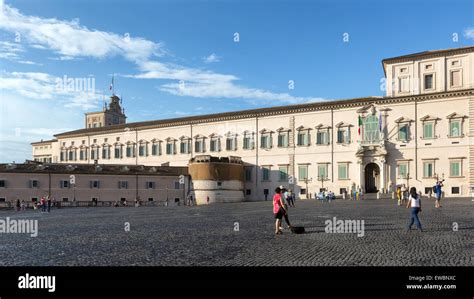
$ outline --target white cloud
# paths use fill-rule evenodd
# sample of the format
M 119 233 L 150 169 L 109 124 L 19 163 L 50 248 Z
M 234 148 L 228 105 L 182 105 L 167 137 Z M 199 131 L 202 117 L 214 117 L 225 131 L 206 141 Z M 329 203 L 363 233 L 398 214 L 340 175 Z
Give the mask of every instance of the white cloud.
M 220 61 L 220 57 L 218 56 L 214 53 L 212 53 L 212 54 L 208 56 L 203 58 L 203 61 L 206 63 L 211 63 L 218 62 Z
M 469 39 L 474 39 L 474 27 L 470 27 L 472 28 L 468 28 L 464 30 L 464 36 Z
M 88 89 L 89 85 L 74 89 L 77 85 L 71 86 L 74 88 L 68 88 L 67 81 L 64 85 L 57 83 L 64 81 L 64 77 L 57 77 L 46 73 L 34 72 L 4 72 L 0 78 L 0 90 L 5 91 L 14 92 L 18 94 L 31 99 L 48 100 L 54 100 L 64 102 L 66 107 L 78 107 L 85 110 L 96 107 L 100 100 L 101 95 L 94 90 Z M 77 79 L 82 80 L 86 80 L 89 78 L 68 78 L 73 80 Z
M 184 82 L 184 84 L 174 83 L 165 84 L 160 87 L 160 90 L 179 96 L 187 96 L 199 98 L 236 98 L 247 99 L 253 101 L 262 100 L 268 103 L 280 103 L 278 102 L 293 104 L 309 102 L 323 101 L 326 100 L 322 98 L 300 97 L 296 97 L 286 93 L 276 93 L 260 89 L 246 87 L 237 85 L 230 81 L 222 81 L 218 82 L 205 83 L 201 82 Z
M 139 37 L 130 37 L 130 35 L 120 35 L 113 33 L 89 29 L 80 25 L 78 20 L 64 21 L 52 18 L 48 19 L 31 16 L 26 16 L 20 13 L 17 9 L 13 8 L 8 5 L 4 5 L 0 15 L 0 29 L 14 33 L 19 33 L 22 41 L 29 43 L 33 47 L 42 49 L 46 48 L 52 50 L 61 56 L 70 58 L 83 57 L 92 57 L 101 59 L 111 56 L 120 55 L 133 62 L 140 60 L 147 59 L 153 56 L 159 56 L 163 54 L 161 50 L 162 45 Z
M 141 79 L 173 80 L 178 82 L 162 84 L 160 90 L 179 96 L 190 96 L 200 98 L 241 98 L 249 100 L 270 100 L 278 102 L 295 103 L 319 100 L 319 98 L 296 97 L 285 93 L 276 93 L 256 88 L 251 88 L 235 84 L 239 78 L 230 74 L 224 74 L 158 61 L 156 57 L 162 57 L 166 52 L 162 43 L 156 43 L 139 37 L 135 38 L 126 34 L 122 36 L 115 33 L 89 29 L 79 24 L 79 20 L 65 21 L 54 19 L 46 19 L 33 16 L 25 16 L 16 9 L 5 4 L 0 21 L 0 29 L 12 32 L 19 32 L 24 40 L 34 48 L 47 48 L 58 54 L 58 60 L 67 60 L 85 57 L 90 57 L 99 59 L 119 55 L 136 64 L 140 74 L 123 76 Z M 214 53 L 204 59 L 207 63 L 219 61 L 219 57 Z M 180 82 L 184 82 L 185 88 L 181 88 Z M 79 99 L 76 103 L 80 105 Z

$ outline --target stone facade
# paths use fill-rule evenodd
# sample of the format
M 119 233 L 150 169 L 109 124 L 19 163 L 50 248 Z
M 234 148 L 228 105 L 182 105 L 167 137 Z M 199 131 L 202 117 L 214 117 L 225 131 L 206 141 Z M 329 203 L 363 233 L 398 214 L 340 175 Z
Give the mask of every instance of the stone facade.
M 209 198 L 209 203 L 222 202 L 240 202 L 244 200 L 244 170 L 242 160 L 238 157 L 223 157 L 219 158 L 206 155 L 199 155 L 189 161 L 189 173 L 192 180 L 192 186 L 190 194 L 195 199 L 197 204 L 207 204 L 207 198 Z
M 89 165 L 57 164 L 0 164 L 0 203 L 16 201 L 18 199 L 28 202 L 49 195 L 62 202 L 83 201 L 91 201 L 95 199 L 99 201 L 133 201 L 137 198 L 146 201 L 165 202 L 167 198 L 170 205 L 178 201 L 183 204 L 185 196 L 189 191 L 189 178 L 187 172 L 187 167 L 148 167 L 140 165 Z M 180 175 L 184 176 L 183 184 L 180 184 Z M 71 176 L 75 178 L 71 184 Z
M 55 135 L 57 140 L 50 153 L 52 160 L 59 163 L 110 164 L 128 164 L 186 166 L 189 160 L 199 155 L 226 156 L 239 156 L 244 163 L 244 191 L 246 200 L 263 200 L 277 185 L 289 185 L 299 197 L 306 198 L 324 188 L 339 194 L 358 186 L 367 192 L 388 193 L 401 184 L 412 185 L 427 195 L 437 179 L 445 178 L 445 196 L 471 196 L 474 191 L 474 46 L 457 49 L 430 51 L 382 60 L 386 78 L 386 96 L 361 98 L 259 109 L 173 119 L 124 124 L 98 128 L 87 128 Z M 42 143 L 34 143 L 34 148 Z

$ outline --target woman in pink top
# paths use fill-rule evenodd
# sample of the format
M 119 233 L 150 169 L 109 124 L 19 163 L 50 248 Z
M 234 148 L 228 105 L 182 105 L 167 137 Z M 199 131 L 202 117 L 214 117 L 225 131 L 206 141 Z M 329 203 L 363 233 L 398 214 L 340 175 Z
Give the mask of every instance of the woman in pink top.
M 278 186 L 275 190 L 275 194 L 273 197 L 273 212 L 275 216 L 276 220 L 275 227 L 275 234 L 282 234 L 282 232 L 280 228 L 283 215 L 286 213 L 283 202 L 282 203 L 281 190 Z

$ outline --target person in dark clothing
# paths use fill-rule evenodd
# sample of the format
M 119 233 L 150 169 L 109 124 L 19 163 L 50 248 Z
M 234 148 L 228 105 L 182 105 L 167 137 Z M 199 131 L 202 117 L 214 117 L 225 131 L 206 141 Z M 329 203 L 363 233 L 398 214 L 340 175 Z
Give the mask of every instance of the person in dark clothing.
M 48 196 L 47 199 L 47 211 L 49 214 L 51 207 L 51 197 Z

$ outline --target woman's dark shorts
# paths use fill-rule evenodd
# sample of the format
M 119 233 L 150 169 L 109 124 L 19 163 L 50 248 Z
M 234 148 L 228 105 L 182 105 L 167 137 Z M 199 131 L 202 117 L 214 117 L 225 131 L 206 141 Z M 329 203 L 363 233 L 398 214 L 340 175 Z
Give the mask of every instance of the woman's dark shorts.
M 278 209 L 280 210 L 275 214 L 275 219 L 280 219 L 280 221 L 283 217 L 283 213 L 282 209 Z

